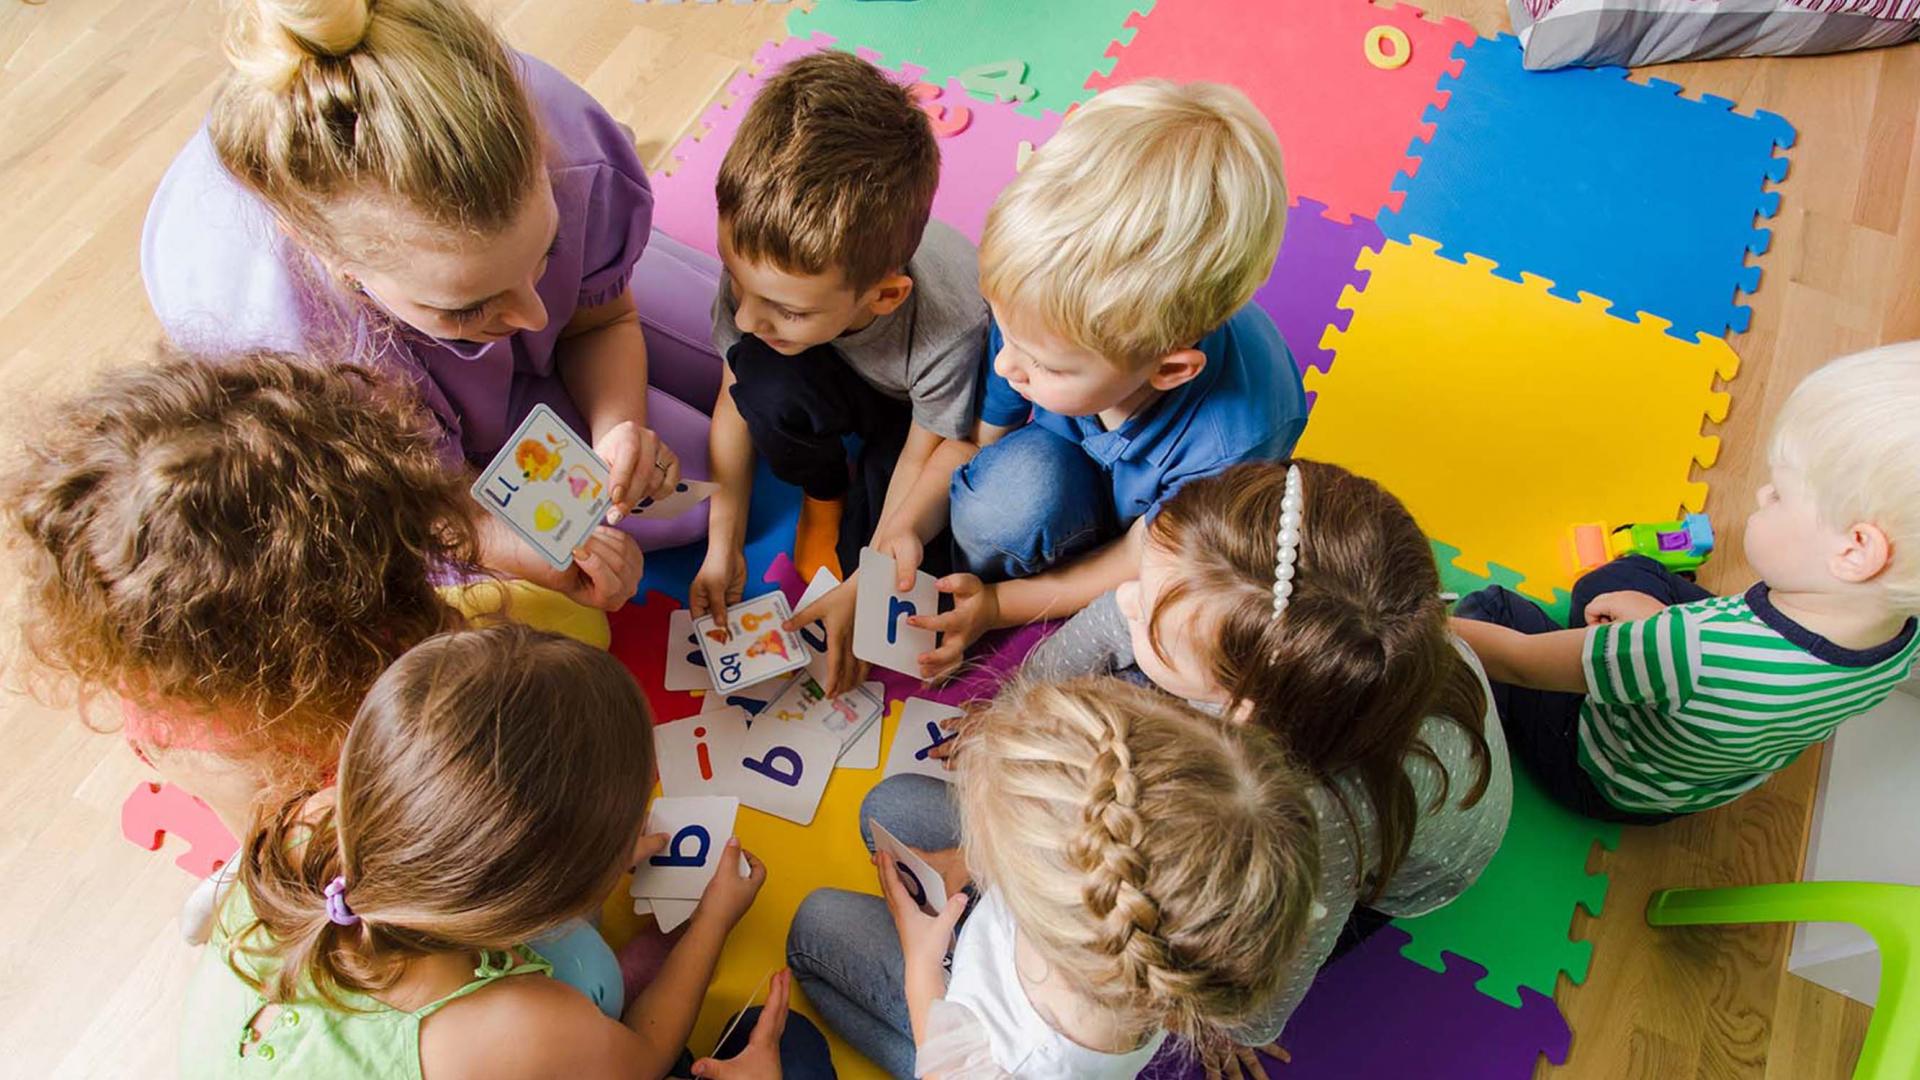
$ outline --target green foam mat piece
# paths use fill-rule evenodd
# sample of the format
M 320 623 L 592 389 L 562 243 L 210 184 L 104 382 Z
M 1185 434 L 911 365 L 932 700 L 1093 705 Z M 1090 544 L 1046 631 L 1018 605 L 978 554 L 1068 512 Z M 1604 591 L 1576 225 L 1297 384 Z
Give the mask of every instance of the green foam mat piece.
M 1559 624 L 1565 625 L 1570 615 L 1571 596 L 1564 590 L 1554 588 L 1551 600 L 1542 599 L 1520 589 L 1522 574 L 1495 563 L 1489 563 L 1490 576 L 1477 575 L 1458 567 L 1456 560 L 1463 554 L 1460 549 L 1436 540 L 1430 540 L 1444 589 L 1460 596 L 1494 585 L 1500 585 L 1516 592 L 1538 604 Z
M 1059 113 L 1094 94 L 1084 85 L 1094 73 L 1109 74 L 1115 61 L 1106 52 L 1116 42 L 1129 42 L 1135 31 L 1124 24 L 1131 13 L 1150 11 L 1154 0 L 918 0 L 908 3 L 863 0 L 816 0 L 812 11 L 796 10 L 788 18 L 789 33 L 804 38 L 816 32 L 832 36 L 838 49 L 872 49 L 887 66 L 910 64 L 926 69 L 925 80 L 939 86 L 971 70 L 1012 61 L 1026 65 L 1021 81 L 1036 92 L 1017 108 L 1026 114 Z
M 1554 803 L 1516 763 L 1512 815 L 1503 844 L 1476 883 L 1454 902 L 1432 913 L 1395 922 L 1413 938 L 1402 954 L 1432 971 L 1445 971 L 1444 952 L 1482 965 L 1488 973 L 1475 984 L 1482 993 L 1515 1007 L 1523 1005 L 1518 989 L 1525 986 L 1551 998 L 1562 970 L 1576 983 L 1584 982 L 1591 958 L 1592 943 L 1571 939 L 1570 928 L 1576 903 L 1596 916 L 1601 913 L 1607 887 L 1606 875 L 1588 873 L 1586 865 L 1595 840 L 1611 849 L 1617 846 L 1621 826 L 1586 819 Z

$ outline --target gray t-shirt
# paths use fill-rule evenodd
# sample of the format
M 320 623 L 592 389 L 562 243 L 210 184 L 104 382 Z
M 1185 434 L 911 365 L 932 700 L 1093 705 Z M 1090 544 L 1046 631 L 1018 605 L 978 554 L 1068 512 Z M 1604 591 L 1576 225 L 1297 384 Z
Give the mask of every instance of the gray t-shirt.
M 1469 734 L 1448 718 L 1429 717 L 1418 735 L 1439 761 L 1439 769 L 1422 755 L 1408 755 L 1403 763 L 1418 805 L 1424 809 L 1407 854 L 1372 908 L 1396 917 L 1423 915 L 1455 899 L 1473 883 L 1501 845 L 1512 804 L 1512 779 L 1504 734 L 1483 669 L 1470 648 L 1456 639 L 1456 646 L 1480 679 L 1488 703 L 1482 726 L 1491 764 L 1485 793 L 1471 807 L 1460 805 L 1480 777 Z M 1277 1038 L 1321 967 L 1368 884 L 1363 868 L 1378 866 L 1378 826 L 1358 777 L 1343 775 L 1334 780 L 1340 794 L 1319 785 L 1309 795 L 1318 816 L 1321 872 L 1307 938 L 1291 963 L 1281 991 L 1248 1024 L 1231 1034 L 1244 1045 L 1261 1045 Z M 1121 671 L 1134 665 L 1129 628 L 1111 592 L 1095 601 L 1030 653 L 1022 673 L 1047 680 Z M 1432 810 L 1445 778 L 1447 802 Z
M 973 437 L 977 389 L 986 346 L 990 311 L 979 293 L 977 250 L 967 238 L 943 222 L 929 221 L 921 244 L 903 271 L 915 282 L 911 295 L 900 307 L 858 331 L 842 335 L 832 343 L 854 371 L 884 395 L 911 403 L 914 422 L 933 433 L 960 440 Z M 723 271 L 713 309 L 713 344 L 723 358 L 743 336 L 737 328 L 731 279 Z

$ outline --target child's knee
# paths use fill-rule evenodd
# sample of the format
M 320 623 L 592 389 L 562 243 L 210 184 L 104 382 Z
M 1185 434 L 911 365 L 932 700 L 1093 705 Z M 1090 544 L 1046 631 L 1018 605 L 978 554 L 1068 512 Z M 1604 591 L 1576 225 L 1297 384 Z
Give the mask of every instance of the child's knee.
M 957 544 L 965 552 L 996 552 L 1022 559 L 1040 558 L 1060 538 L 1082 535 L 1110 516 L 1110 482 L 1098 465 L 1076 444 L 1030 425 L 983 449 L 968 464 L 955 472 L 951 487 L 950 523 Z

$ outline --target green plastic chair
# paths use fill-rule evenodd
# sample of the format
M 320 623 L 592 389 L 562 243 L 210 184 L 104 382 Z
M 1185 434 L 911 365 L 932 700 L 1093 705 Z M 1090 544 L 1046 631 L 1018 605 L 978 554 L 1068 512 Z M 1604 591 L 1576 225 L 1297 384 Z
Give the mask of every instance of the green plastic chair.
M 1724 888 L 1660 890 L 1651 897 L 1645 915 L 1650 926 L 1802 922 L 1844 922 L 1866 929 L 1877 944 L 1882 963 L 1878 999 L 1853 1075 L 1856 1080 L 1915 1080 L 1920 1077 L 1920 968 L 1913 963 L 1920 950 L 1920 887 L 1873 883 L 1839 882 L 1807 882 Z

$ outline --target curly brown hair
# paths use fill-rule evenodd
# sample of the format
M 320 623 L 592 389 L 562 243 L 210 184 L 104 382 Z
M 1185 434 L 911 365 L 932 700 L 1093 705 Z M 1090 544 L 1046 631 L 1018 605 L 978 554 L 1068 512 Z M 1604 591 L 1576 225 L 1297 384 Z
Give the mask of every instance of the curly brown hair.
M 410 389 L 365 368 L 262 352 L 201 362 L 163 349 L 154 364 L 117 372 L 52 411 L 3 485 L 8 538 L 23 571 L 22 656 L 80 692 L 112 691 L 137 708 L 163 712 L 175 730 L 163 743 L 208 744 L 271 775 L 331 765 L 350 719 L 378 674 L 412 645 L 461 621 L 431 585 L 435 574 L 476 572 L 476 538 L 468 518 L 462 479 L 440 459 L 435 430 Z

